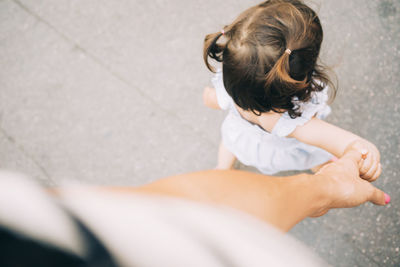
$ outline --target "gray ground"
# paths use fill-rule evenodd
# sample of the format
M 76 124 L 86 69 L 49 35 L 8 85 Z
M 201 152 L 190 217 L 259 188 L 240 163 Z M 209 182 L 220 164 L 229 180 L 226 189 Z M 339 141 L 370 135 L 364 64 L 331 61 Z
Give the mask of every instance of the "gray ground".
M 65 180 L 75 179 L 94 184 L 138 185 L 169 175 L 214 167 L 219 135 L 219 126 L 224 116 L 222 112 L 207 110 L 201 103 L 202 88 L 209 83 L 210 74 L 202 63 L 202 41 L 206 33 L 215 32 L 228 23 L 243 9 L 257 2 L 253 0 L 199 1 L 158 0 L 154 1 L 58 0 L 0 0 L 0 167 L 25 172 L 45 184 L 58 184 Z M 307 244 L 333 266 L 400 266 L 400 221 L 399 200 L 400 98 L 400 0 L 328 0 L 313 2 L 320 3 L 319 12 L 325 31 L 323 54 L 324 61 L 335 68 L 340 84 L 340 90 L 333 106 L 334 112 L 329 121 L 369 139 L 381 149 L 384 172 L 377 184 L 392 196 L 392 204 L 384 208 L 367 205 L 354 209 L 331 211 L 328 215 L 318 219 L 308 219 L 294 228 L 292 234 Z

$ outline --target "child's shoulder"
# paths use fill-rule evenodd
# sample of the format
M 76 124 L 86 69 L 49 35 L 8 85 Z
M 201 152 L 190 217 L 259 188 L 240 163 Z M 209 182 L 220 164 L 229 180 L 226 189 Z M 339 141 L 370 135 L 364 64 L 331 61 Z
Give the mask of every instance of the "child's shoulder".
M 301 115 L 294 118 L 291 117 L 288 112 L 282 111 L 281 113 L 273 112 L 262 113 L 260 117 L 260 123 L 264 129 L 273 134 L 281 137 L 285 137 L 290 135 L 296 128 L 305 124 L 309 121 L 314 117 L 316 117 L 320 119 L 324 119 L 331 113 L 331 109 L 328 104 L 328 92 L 329 88 L 325 88 L 321 91 L 317 92 L 313 92 L 310 100 L 306 102 L 302 102 L 295 98 L 292 101 L 295 106 L 295 108 L 299 111 Z
M 323 90 L 319 91 L 315 91 L 311 93 L 310 99 L 306 102 L 300 101 L 295 96 L 292 100 L 293 105 L 294 103 L 294 108 L 299 111 L 301 115 L 300 117 L 304 118 L 308 120 L 315 116 L 321 119 L 325 118 L 332 112 L 328 104 L 329 98 L 329 87 L 326 86 Z

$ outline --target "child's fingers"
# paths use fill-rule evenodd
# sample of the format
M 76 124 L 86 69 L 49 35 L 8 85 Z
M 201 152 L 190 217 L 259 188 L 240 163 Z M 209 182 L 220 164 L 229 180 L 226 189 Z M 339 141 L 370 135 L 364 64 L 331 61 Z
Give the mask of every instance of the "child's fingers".
M 373 154 L 374 154 L 377 161 L 380 162 L 380 153 L 378 149 L 374 146 L 372 146 L 371 150 Z
M 382 172 L 382 167 L 380 163 L 379 162 L 378 167 L 374 175 L 373 176 L 372 181 L 376 181 L 374 180 L 378 179 Z
M 374 159 L 372 154 L 370 153 L 368 153 L 365 159 L 363 158 L 360 170 L 360 176 L 364 176 L 369 171 L 373 164 Z
M 378 177 L 375 177 L 375 175 L 379 167 L 379 162 L 375 160 L 372 161 L 372 166 L 370 166 L 368 170 L 365 174 L 361 175 L 361 179 L 362 178 L 370 182 L 374 181 Z

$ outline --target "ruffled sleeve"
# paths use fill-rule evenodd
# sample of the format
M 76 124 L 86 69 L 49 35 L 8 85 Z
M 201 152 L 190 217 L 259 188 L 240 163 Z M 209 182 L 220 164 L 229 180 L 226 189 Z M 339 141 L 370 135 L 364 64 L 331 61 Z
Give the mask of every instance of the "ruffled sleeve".
M 222 70 L 218 69 L 211 81 L 216 91 L 217 99 L 218 103 L 222 110 L 228 110 L 231 104 L 231 98 L 228 93 L 227 93 L 225 88 L 223 82 Z
M 315 116 L 318 118 L 323 119 L 328 116 L 331 112 L 331 108 L 327 104 L 328 98 L 328 92 L 329 88 L 325 87 L 322 91 L 318 92 L 314 92 L 309 102 L 300 102 L 296 97 L 292 101 L 295 107 L 299 107 L 299 111 L 303 114 L 301 116 L 294 119 L 291 118 L 287 112 L 283 114 L 274 127 L 272 131 L 272 134 L 282 137 L 285 137 L 291 134 L 297 127 L 305 124 L 311 119 Z

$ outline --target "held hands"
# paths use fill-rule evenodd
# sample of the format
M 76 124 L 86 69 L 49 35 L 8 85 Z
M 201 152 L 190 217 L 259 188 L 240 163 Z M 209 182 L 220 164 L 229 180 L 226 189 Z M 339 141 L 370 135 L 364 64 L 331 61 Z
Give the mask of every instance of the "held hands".
M 359 163 L 360 177 L 370 182 L 374 181 L 380 176 L 382 169 L 380 162 L 380 154 L 378 150 L 375 145 L 368 141 L 364 139 L 360 139 L 352 143 L 349 147 L 353 147 L 359 151 L 360 151 L 362 155 L 362 159 Z
M 324 166 L 315 174 L 316 178 L 321 180 L 322 183 L 326 184 L 325 189 L 323 193 L 326 197 L 326 202 L 324 206 L 311 214 L 311 217 L 321 216 L 333 208 L 347 208 L 357 206 L 369 201 L 377 205 L 387 205 L 390 201 L 390 196 L 375 187 L 369 182 L 360 177 L 369 177 L 369 181 L 375 180 L 379 175 L 382 168 L 378 166 L 379 162 L 379 153 L 373 145 L 368 147 L 368 152 L 364 151 L 366 143 L 358 140 L 350 144 L 346 149 L 342 158 L 335 162 Z M 367 159 L 369 155 L 372 159 Z M 367 156 L 364 160 L 365 154 Z

